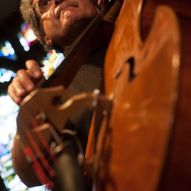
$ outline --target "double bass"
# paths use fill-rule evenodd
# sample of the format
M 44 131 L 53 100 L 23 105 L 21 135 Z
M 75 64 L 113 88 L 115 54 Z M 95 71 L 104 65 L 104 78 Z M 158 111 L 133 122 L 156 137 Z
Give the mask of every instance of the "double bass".
M 171 0 L 167 2 L 147 0 L 129 0 L 124 2 L 117 20 L 111 42 L 107 51 L 104 68 L 105 84 L 105 94 L 101 95 L 94 93 L 72 98 L 66 96 L 69 100 L 59 107 L 60 119 L 55 119 L 59 130 L 63 130 L 63 126 L 69 116 L 75 111 L 79 111 L 88 108 L 96 110 L 93 120 L 88 142 L 85 162 L 87 166 L 83 167 L 92 181 L 92 190 L 101 191 L 108 191 L 112 190 L 121 191 L 129 190 L 133 191 L 176 190 L 186 190 L 191 188 L 189 178 L 191 174 L 190 156 L 189 149 L 191 144 L 189 138 L 190 130 L 189 125 L 190 119 L 189 96 L 191 92 L 191 87 L 189 59 L 189 49 L 191 45 L 189 36 L 191 29 L 189 17 L 189 11 L 188 4 L 172 2 Z M 51 92 L 48 100 L 44 105 L 50 104 L 52 97 L 55 97 L 55 93 Z M 56 178 L 62 180 L 64 171 L 58 172 Z M 31 124 L 31 117 L 26 120 Z M 65 94 L 65 91 L 59 90 L 61 94 Z M 33 104 L 29 104 L 32 112 Z M 162 3 L 170 5 L 171 6 L 161 5 Z M 62 165 L 63 160 L 58 166 Z M 71 106 L 69 103 L 75 103 Z
M 94 182 L 95 190 L 100 191 L 112 191 L 116 190 L 123 191 L 128 190 L 135 191 L 174 190 L 191 190 L 191 184 L 190 180 L 191 174 L 191 158 L 190 149 L 191 143 L 190 139 L 191 129 L 190 123 L 191 115 L 189 97 L 190 99 L 191 88 L 190 69 L 191 71 L 190 60 L 191 40 L 190 36 L 191 28 L 190 12 L 191 4 L 187 1 L 174 1 L 131 0 L 124 1 L 106 57 L 105 64 L 105 93 L 108 98 L 112 98 L 112 107 L 108 122 L 107 124 L 103 124 L 97 139 L 97 144 L 94 149 L 89 148 L 88 158 L 95 155 L 96 161 L 94 168 Z

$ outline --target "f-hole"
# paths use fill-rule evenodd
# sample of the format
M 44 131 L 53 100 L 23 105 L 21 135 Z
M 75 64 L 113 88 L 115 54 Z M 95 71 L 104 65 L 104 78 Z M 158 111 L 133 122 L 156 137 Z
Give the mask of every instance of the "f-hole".
M 135 61 L 134 57 L 130 57 L 126 62 L 129 66 L 129 72 L 128 81 L 130 82 L 134 79 L 136 75 L 134 71 L 135 67 Z

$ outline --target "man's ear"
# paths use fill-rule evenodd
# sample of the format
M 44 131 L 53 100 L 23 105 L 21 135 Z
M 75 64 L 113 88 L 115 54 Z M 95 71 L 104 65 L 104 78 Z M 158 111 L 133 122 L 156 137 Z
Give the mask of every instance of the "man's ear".
M 52 43 L 53 44 L 51 39 L 48 37 L 44 35 L 36 34 L 35 34 L 38 40 L 44 44 L 44 45 L 48 47 L 52 47 Z
M 43 38 L 43 40 L 44 42 L 47 47 L 52 47 L 53 44 L 51 39 L 46 36 Z

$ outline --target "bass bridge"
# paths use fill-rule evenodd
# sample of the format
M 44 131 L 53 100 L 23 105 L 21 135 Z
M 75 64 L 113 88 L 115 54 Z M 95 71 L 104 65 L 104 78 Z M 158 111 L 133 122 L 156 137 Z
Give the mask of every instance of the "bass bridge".
M 71 123 L 75 118 L 77 116 L 85 111 L 95 111 L 97 110 L 102 113 L 110 113 L 111 107 L 111 100 L 100 94 L 98 90 L 88 93 L 82 93 L 74 96 L 70 96 L 67 90 L 63 88 L 63 85 L 51 88 L 44 88 L 35 90 L 23 100 L 17 119 L 17 136 L 20 140 L 20 144 L 26 159 L 31 166 L 41 184 L 45 184 L 49 189 L 58 190 L 68 190 L 69 187 L 73 187 L 73 190 L 86 190 L 86 181 L 84 180 L 83 173 L 84 156 L 82 146 L 80 141 L 78 138 L 78 129 L 74 126 L 71 127 Z M 64 180 L 68 175 L 73 183 Z M 80 184 L 82 188 L 78 188 Z

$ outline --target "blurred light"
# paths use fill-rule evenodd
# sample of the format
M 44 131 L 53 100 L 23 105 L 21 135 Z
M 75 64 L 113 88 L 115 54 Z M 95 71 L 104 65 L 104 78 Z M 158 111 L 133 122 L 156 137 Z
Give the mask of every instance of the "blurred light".
M 30 49 L 30 48 L 25 38 L 23 37 L 19 34 L 18 35 L 19 41 L 23 47 L 25 51 L 29 51 Z
M 9 82 L 11 79 L 12 78 L 16 76 L 16 72 L 15 74 L 13 71 L 5 69 L 6 68 L 0 68 L 0 83 Z
M 34 33 L 31 29 L 28 24 L 24 23 L 21 26 L 20 32 L 18 34 L 19 41 L 23 47 L 25 51 L 29 51 L 30 49 L 30 47 L 34 41 L 35 42 L 37 39 L 37 38 Z
M 64 55 L 62 53 L 58 53 L 54 50 L 50 50 L 47 54 L 46 57 L 44 57 L 42 61 L 42 66 L 43 64 L 42 70 L 44 74 L 45 78 L 46 78 L 50 77 L 55 70 L 60 64 L 64 59 Z
M 15 53 L 15 52 L 10 42 L 9 41 L 5 41 L 5 45 L 10 55 L 14 55 Z
M 14 50 L 10 42 L 8 41 L 4 41 L 6 42 L 2 42 L 0 45 L 0 57 L 5 57 L 12 60 L 16 60 L 17 58 Z

